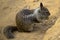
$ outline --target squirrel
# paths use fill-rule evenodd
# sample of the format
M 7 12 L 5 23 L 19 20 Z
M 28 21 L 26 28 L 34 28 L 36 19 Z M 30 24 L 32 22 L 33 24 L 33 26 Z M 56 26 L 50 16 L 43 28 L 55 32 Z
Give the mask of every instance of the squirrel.
M 42 3 L 41 2 L 39 7 L 40 8 L 38 8 L 31 10 L 27 9 L 23 9 L 17 13 L 16 18 L 16 24 L 17 26 L 16 27 L 10 26 L 7 27 L 3 29 L 5 30 L 3 31 L 5 36 L 8 38 L 14 38 L 13 32 L 15 31 L 24 32 L 32 32 L 34 28 L 33 28 L 32 24 L 37 23 L 39 23 L 43 20 L 47 20 L 49 18 L 50 14 L 49 10 L 45 7 L 44 7 Z

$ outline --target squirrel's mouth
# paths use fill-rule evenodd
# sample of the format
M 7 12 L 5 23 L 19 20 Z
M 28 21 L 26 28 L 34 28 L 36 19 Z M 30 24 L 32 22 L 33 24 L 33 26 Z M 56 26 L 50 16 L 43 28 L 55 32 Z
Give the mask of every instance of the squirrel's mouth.
M 40 23 L 41 22 L 49 19 L 49 15 L 48 18 L 46 15 L 45 17 L 35 18 L 33 21 L 36 23 Z
M 42 17 L 39 19 L 44 20 L 48 20 L 50 18 L 48 17 Z
M 41 22 L 49 19 L 49 17 L 42 17 L 36 21 L 39 23 Z

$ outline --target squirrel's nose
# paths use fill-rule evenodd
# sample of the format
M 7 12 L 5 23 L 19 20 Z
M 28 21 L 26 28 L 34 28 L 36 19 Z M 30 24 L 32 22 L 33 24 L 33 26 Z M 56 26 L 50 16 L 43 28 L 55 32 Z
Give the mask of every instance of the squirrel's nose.
M 50 16 L 50 15 L 49 11 L 48 13 L 45 13 L 45 15 Z
M 48 13 L 48 16 L 50 16 L 50 13 Z

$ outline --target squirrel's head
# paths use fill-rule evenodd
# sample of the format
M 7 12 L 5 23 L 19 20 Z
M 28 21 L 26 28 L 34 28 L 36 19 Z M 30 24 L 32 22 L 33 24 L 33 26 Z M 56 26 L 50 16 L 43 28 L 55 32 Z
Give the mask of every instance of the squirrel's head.
M 42 3 L 40 3 L 40 7 L 37 9 L 35 13 L 38 14 L 37 17 L 38 19 L 43 20 L 41 19 L 45 20 L 43 19 L 49 19 L 47 18 L 51 15 L 50 14 L 49 10 L 45 7 L 44 7 Z

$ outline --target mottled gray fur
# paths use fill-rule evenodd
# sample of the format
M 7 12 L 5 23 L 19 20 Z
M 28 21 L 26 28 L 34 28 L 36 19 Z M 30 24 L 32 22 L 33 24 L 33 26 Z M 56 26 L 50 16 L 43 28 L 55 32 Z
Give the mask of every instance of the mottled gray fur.
M 16 22 L 18 30 L 21 31 L 21 30 L 24 31 L 33 31 L 33 29 L 32 24 L 36 23 L 40 23 L 40 21 L 47 19 L 48 19 L 48 18 L 50 14 L 50 13 L 47 8 L 44 7 L 42 3 L 40 3 L 40 7 L 33 10 L 33 11 L 28 9 L 24 9 L 21 11 L 17 13 L 16 18 Z

